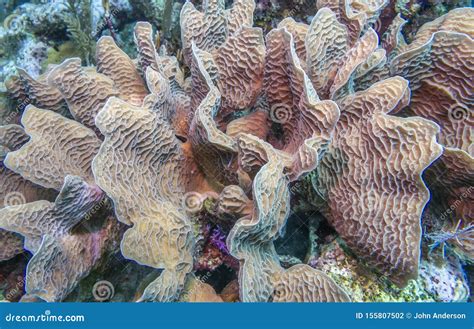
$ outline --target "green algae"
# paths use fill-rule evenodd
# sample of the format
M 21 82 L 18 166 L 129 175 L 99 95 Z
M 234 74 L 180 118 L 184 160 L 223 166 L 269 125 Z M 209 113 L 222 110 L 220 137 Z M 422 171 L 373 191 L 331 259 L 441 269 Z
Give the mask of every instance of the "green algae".
M 42 64 L 42 69 L 45 71 L 50 64 L 57 64 L 61 63 L 66 59 L 74 57 L 81 57 L 81 53 L 76 47 L 73 41 L 68 41 L 55 48 L 48 48 L 47 54 L 47 58 Z

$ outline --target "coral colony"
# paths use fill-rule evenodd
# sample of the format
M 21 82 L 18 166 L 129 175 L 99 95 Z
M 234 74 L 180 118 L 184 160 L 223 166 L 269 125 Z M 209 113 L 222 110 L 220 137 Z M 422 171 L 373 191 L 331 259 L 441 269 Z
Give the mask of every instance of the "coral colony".
M 262 28 L 254 26 L 254 0 L 235 0 L 229 9 L 223 0 L 205 0 L 200 8 L 187 1 L 180 11 L 181 47 L 174 56 L 159 49 L 151 23 L 138 21 L 132 30 L 137 56 L 131 59 L 118 45 L 116 32 L 99 38 L 88 61 L 72 56 L 36 75 L 19 67 L 16 74 L 5 81 L 9 99 L 16 107 L 3 106 L 0 133 L 1 166 L 0 177 L 0 268 L 21 267 L 15 272 L 25 284 L 16 295 L 2 284 L 3 299 L 47 302 L 80 299 L 103 281 L 116 290 L 132 290 L 126 301 L 161 302 L 183 301 L 300 302 L 377 301 L 461 301 L 469 299 L 468 279 L 474 256 L 474 132 L 474 8 L 456 8 L 420 27 L 408 43 L 402 32 L 405 21 L 400 14 L 388 21 L 380 16 L 388 1 L 319 0 L 309 25 L 286 17 L 265 34 Z M 133 283 L 121 288 L 116 259 L 135 270 L 146 269 Z M 301 220 L 306 238 L 301 238 L 294 225 L 295 217 Z M 110 12 L 103 29 L 114 31 Z M 95 300 L 107 300 L 97 290 Z M 19 259 L 27 259 L 27 268 Z

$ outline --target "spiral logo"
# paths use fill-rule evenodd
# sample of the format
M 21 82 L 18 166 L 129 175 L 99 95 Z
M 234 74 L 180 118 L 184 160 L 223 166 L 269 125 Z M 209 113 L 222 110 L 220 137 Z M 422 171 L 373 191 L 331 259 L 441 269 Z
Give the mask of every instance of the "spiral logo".
M 291 107 L 287 104 L 279 103 L 275 104 L 273 104 L 270 109 L 270 118 L 273 122 L 281 124 L 283 124 L 291 120 L 292 116 L 292 111 Z
M 3 207 L 15 206 L 22 205 L 26 203 L 26 200 L 23 194 L 19 192 L 13 192 L 6 194 L 3 201 Z
M 470 110 L 467 108 L 459 104 L 455 104 L 448 110 L 449 120 L 453 123 L 458 123 L 468 119 L 470 116 Z
M 95 283 L 92 290 L 92 293 L 95 300 L 101 302 L 107 301 L 113 298 L 114 294 L 115 293 L 113 284 L 111 282 L 104 280 L 102 280 Z
M 277 282 L 274 288 L 272 296 L 272 301 L 275 302 L 288 302 L 293 301 L 292 295 L 288 286 L 282 282 Z
M 4 19 L 3 23 L 3 27 L 8 30 L 17 31 L 24 29 L 25 25 L 24 21 L 22 20 L 20 15 L 16 14 L 12 14 L 10 15 Z
M 183 204 L 183 208 L 188 212 L 192 213 L 196 213 L 200 211 L 202 209 L 203 205 L 203 200 L 204 202 L 202 195 L 196 192 L 189 192 L 184 195 Z

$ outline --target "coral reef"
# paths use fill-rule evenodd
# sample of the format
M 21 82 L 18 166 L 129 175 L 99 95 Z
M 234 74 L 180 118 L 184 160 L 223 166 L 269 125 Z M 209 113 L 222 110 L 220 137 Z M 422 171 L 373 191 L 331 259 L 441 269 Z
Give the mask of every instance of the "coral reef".
M 457 260 L 453 259 L 438 265 L 423 260 L 420 265 L 419 276 L 416 280 L 411 280 L 406 287 L 400 288 L 374 274 L 365 266 L 358 262 L 341 241 L 334 240 L 323 248 L 321 255 L 313 262 L 312 266 L 325 272 L 347 291 L 353 301 L 362 302 L 436 302 L 461 302 L 466 301 L 469 294 L 469 290 L 465 276 Z
M 53 35 L 61 33 L 65 28 L 63 19 L 66 14 L 65 2 L 61 0 L 53 2 L 47 2 L 39 4 L 26 3 L 13 9 L 3 21 L 3 25 L 0 28 L 0 60 L 1 62 L 0 77 L 2 81 L 10 76 L 15 74 L 15 66 L 21 67 L 36 78 L 39 75 L 42 62 L 46 57 L 46 50 L 48 46 L 46 39 Z
M 474 16 L 473 8 L 454 9 L 421 27 L 407 42 L 403 34 L 404 18 L 390 13 L 395 4 L 384 1 L 317 0 L 313 16 L 302 22 L 288 16 L 270 28 L 252 27 L 264 2 L 237 0 L 227 9 L 225 0 L 204 0 L 201 7 L 186 1 L 180 12 L 181 49 L 170 56 L 166 50 L 175 48 L 160 36 L 171 38 L 176 8 L 172 1 L 154 2 L 150 16 L 165 13 L 158 21 L 136 23 L 129 31 L 136 48 L 132 57 L 123 49 L 122 33 L 113 26 L 125 22 L 118 13 L 144 11 L 143 3 L 123 1 L 68 1 L 59 7 L 60 24 L 52 18 L 49 24 L 68 37 L 76 55 L 49 66 L 43 66 L 50 44 L 37 44 L 34 51 L 22 44 L 20 51 L 36 58 L 28 67 L 16 68 L 5 81 L 8 101 L 0 109 L 0 202 L 0 268 L 20 261 L 21 253 L 32 253 L 20 285 L 14 294 L 5 275 L 7 300 L 38 301 L 91 300 L 90 291 L 96 301 L 187 302 L 237 302 L 465 301 L 470 294 L 463 266 L 473 261 L 473 196 Z M 47 8 L 24 6 L 25 16 L 9 18 L 27 29 L 38 8 Z M 296 235 L 297 225 L 287 223 L 297 217 L 306 228 Z M 127 277 L 114 300 L 114 281 L 117 285 Z M 60 59 L 68 52 L 67 47 L 53 53 Z M 110 266 L 124 266 L 123 272 L 111 273 Z M 110 296 L 102 297 L 101 284 L 109 288 Z

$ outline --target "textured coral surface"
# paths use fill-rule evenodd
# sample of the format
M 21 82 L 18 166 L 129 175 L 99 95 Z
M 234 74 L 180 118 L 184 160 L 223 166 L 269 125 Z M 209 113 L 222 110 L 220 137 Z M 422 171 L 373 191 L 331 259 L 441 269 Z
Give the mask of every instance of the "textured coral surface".
M 474 261 L 474 188 L 474 9 L 456 8 L 422 26 L 407 42 L 404 29 L 407 13 L 397 14 L 392 1 L 317 0 L 303 19 L 294 10 L 268 28 L 261 28 L 259 12 L 265 7 L 262 1 L 236 0 L 227 8 L 225 0 L 204 0 L 201 4 L 185 2 L 178 17 L 160 17 L 159 23 L 140 21 L 128 25 L 128 38 L 112 25 L 120 19 L 107 5 L 95 19 L 96 33 L 82 26 L 78 15 L 92 15 L 84 8 L 64 20 L 83 57 L 69 56 L 39 72 L 20 67 L 5 83 L 7 101 L 0 103 L 0 279 L 0 290 L 8 301 L 21 301 L 263 302 L 434 301 L 466 301 L 471 293 L 462 269 Z M 180 40 L 168 41 L 173 32 L 168 22 L 179 22 Z M 8 272 L 23 272 L 17 287 L 12 289 Z M 144 10 L 139 4 L 133 4 L 126 11 Z

